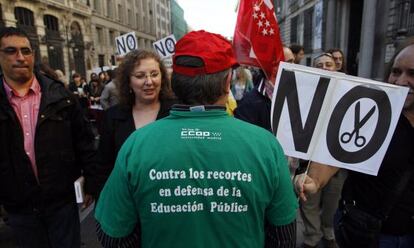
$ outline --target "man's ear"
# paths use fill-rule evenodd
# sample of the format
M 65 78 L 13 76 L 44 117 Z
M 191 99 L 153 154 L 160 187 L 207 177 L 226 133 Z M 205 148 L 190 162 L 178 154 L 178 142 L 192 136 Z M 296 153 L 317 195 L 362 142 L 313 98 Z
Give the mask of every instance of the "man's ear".
M 227 76 L 225 84 L 225 93 L 228 94 L 229 94 L 229 93 L 231 89 L 231 84 L 232 74 L 232 70 L 231 68 Z

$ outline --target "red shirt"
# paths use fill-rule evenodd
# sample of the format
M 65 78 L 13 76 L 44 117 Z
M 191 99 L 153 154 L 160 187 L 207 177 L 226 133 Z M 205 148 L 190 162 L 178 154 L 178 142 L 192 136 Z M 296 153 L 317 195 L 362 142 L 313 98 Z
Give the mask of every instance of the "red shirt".
M 17 116 L 21 125 L 23 133 L 24 143 L 24 147 L 25 151 L 31 162 L 32 169 L 37 180 L 38 179 L 38 175 L 35 157 L 35 151 L 34 142 L 37 120 L 41 98 L 41 89 L 36 77 L 33 77 L 32 83 L 30 88 L 26 95 L 20 96 L 17 91 L 16 91 L 9 86 L 5 80 L 3 84 L 9 101 Z

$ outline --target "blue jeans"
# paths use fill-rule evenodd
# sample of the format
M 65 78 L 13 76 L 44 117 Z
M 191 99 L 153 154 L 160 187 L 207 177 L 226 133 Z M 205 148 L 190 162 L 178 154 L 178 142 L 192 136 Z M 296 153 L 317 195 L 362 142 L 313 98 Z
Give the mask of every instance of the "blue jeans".
M 8 214 L 8 223 L 12 229 L 17 242 L 20 248 L 80 248 L 80 225 L 77 203 L 71 203 L 64 206 L 53 213 L 41 214 L 43 213 L 24 214 Z
M 380 237 L 380 248 L 410 248 L 414 247 L 414 235 L 399 236 L 389 235 L 382 234 Z

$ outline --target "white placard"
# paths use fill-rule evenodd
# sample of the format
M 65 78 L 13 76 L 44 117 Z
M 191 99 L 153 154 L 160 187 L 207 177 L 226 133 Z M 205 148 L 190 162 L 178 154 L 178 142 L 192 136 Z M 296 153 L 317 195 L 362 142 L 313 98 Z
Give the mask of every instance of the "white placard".
M 131 32 L 124 35 L 116 37 L 115 40 L 118 55 L 122 56 L 133 50 L 139 49 L 138 48 L 138 42 L 136 37 L 135 32 Z
M 154 50 L 156 51 L 161 58 L 171 57 L 175 52 L 175 48 L 176 40 L 173 34 L 170 35 L 153 43 Z
M 284 149 L 286 155 L 352 170 L 376 176 L 393 134 L 408 92 L 408 88 L 379 82 L 338 73 L 282 62 L 279 68 L 272 101 L 271 119 L 273 131 Z

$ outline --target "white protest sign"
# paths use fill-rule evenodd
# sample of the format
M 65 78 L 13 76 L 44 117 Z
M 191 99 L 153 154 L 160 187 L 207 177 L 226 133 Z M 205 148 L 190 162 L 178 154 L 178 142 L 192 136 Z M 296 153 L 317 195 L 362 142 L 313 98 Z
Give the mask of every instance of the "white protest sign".
M 286 155 L 352 170 L 376 176 L 393 134 L 408 92 L 408 88 L 346 75 L 342 73 L 331 72 L 299 65 L 284 63 L 280 63 L 272 103 L 271 117 L 273 130 L 284 150 Z
M 171 57 L 175 52 L 175 48 L 176 40 L 173 34 L 170 35 L 153 43 L 153 46 L 155 50 L 161 58 Z
M 124 35 L 116 37 L 115 40 L 117 51 L 120 56 L 124 55 L 133 50 L 139 49 L 138 48 L 138 42 L 134 32 L 131 32 Z

